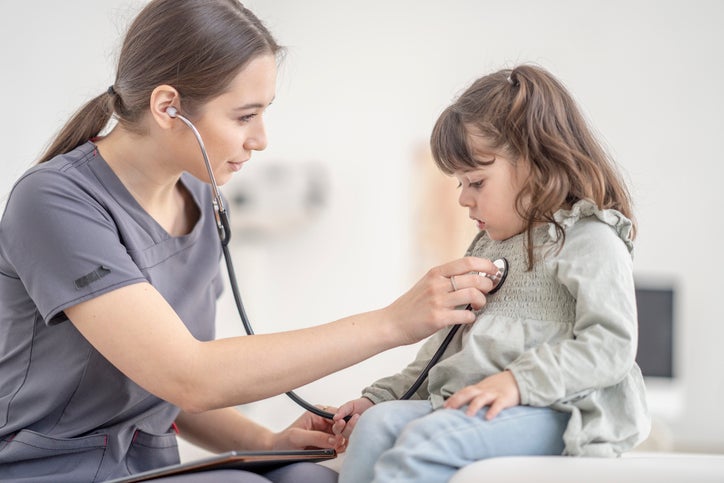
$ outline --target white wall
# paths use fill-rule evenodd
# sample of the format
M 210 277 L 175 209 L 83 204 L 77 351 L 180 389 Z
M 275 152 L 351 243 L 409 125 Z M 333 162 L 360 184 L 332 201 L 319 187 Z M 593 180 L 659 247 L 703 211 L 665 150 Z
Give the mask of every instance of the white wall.
M 684 407 L 668 419 L 678 447 L 724 451 L 724 421 L 720 407 L 724 400 L 723 311 L 719 302 L 724 266 L 718 245 L 724 233 L 719 211 L 724 205 L 721 159 L 724 59 L 724 3 L 717 0 L 675 1 L 476 0 L 339 2 L 332 0 L 247 1 L 290 50 L 281 74 L 277 98 L 267 117 L 271 144 L 245 171 L 267 160 L 323 162 L 329 168 L 330 204 L 323 214 L 304 228 L 265 241 L 235 242 L 236 265 L 247 309 L 259 333 L 311 325 L 388 304 L 421 274 L 411 255 L 414 251 L 414 155 L 427 138 L 437 114 L 476 76 L 523 61 L 537 62 L 557 74 L 574 93 L 630 179 L 641 229 L 634 266 L 641 279 L 675 283 L 678 290 L 677 369 Z M 5 154 L 0 164 L 0 201 L 4 199 L 13 181 L 32 161 L 62 122 L 85 100 L 103 91 L 110 82 L 119 36 L 141 0 L 76 0 L 71 8 L 67 2 L 19 2 L 0 0 L 0 100 L 4 108 L 0 136 Z M 301 389 L 300 393 L 316 403 L 338 404 L 357 396 L 359 389 L 379 376 L 401 368 L 413 355 L 414 346 L 395 350 Z M 244 411 L 279 429 L 300 412 L 283 397 L 244 407 Z M 221 302 L 220 334 L 240 332 L 227 295 Z

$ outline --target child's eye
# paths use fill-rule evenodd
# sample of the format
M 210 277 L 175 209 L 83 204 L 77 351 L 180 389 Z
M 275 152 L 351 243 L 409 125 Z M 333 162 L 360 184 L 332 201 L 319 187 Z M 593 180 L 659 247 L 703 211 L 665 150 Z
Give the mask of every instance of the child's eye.
M 484 183 L 484 180 L 479 180 L 481 181 L 471 182 L 467 183 L 467 186 L 476 189 L 478 189 L 482 187 Z M 461 188 L 463 186 L 462 182 L 458 182 L 457 188 Z

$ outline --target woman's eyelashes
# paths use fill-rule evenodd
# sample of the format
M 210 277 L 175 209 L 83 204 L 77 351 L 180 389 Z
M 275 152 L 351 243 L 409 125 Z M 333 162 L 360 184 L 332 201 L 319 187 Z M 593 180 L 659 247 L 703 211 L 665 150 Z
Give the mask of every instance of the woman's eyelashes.
M 257 113 L 252 113 L 250 114 L 244 115 L 239 117 L 238 120 L 238 121 L 242 123 L 246 123 L 250 122 L 253 118 L 257 116 Z

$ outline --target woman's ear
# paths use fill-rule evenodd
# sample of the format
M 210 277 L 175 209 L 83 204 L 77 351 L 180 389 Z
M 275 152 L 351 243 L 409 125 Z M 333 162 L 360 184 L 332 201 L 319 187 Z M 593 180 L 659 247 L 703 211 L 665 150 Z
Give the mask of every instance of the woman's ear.
M 173 119 L 166 111 L 169 107 L 173 107 L 180 111 L 180 96 L 178 92 L 174 87 L 164 84 L 156 87 L 152 92 L 150 98 L 150 113 L 152 118 L 157 125 L 163 129 L 169 129 L 173 124 Z

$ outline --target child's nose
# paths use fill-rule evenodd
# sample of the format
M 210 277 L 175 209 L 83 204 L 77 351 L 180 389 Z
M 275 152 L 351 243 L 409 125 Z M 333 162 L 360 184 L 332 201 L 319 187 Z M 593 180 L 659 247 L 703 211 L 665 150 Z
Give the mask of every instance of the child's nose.
M 465 189 L 462 189 L 459 196 L 458 201 L 459 204 L 463 207 L 469 207 L 473 206 L 474 202 L 474 198 L 467 193 Z

